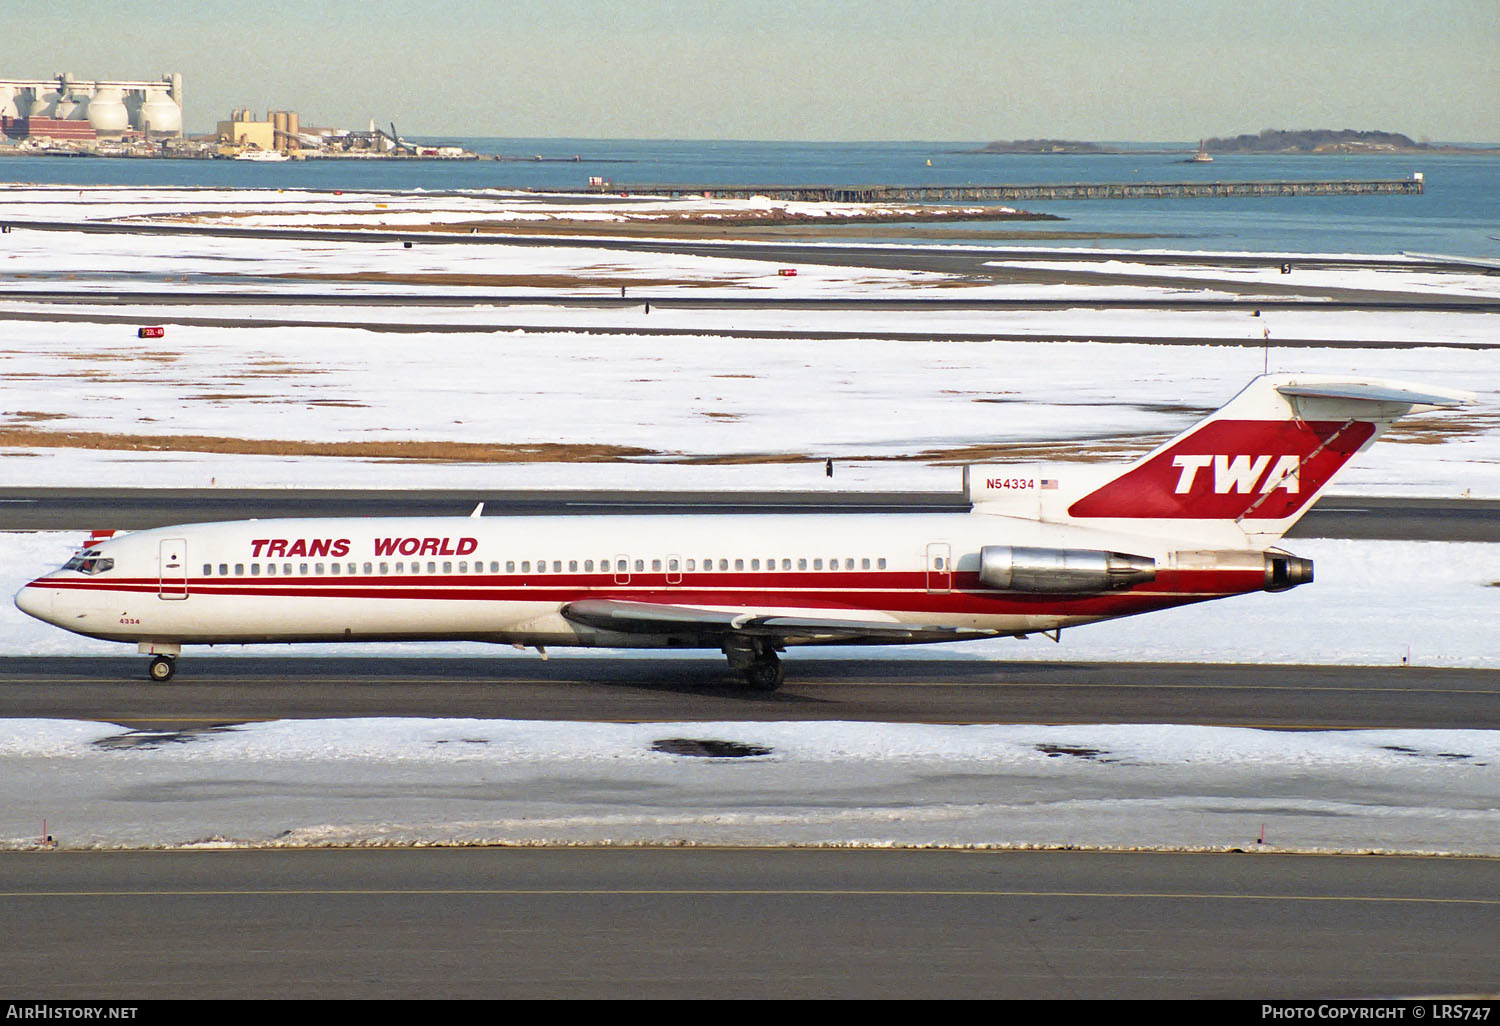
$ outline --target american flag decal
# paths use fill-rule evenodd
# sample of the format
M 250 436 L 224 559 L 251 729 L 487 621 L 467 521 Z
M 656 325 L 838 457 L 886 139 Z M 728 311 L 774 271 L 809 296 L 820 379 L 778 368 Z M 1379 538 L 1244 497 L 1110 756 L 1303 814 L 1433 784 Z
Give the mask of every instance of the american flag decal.
M 1055 479 L 1040 479 L 1040 488 L 1044 490 L 1056 490 L 1058 487 L 1058 481 Z

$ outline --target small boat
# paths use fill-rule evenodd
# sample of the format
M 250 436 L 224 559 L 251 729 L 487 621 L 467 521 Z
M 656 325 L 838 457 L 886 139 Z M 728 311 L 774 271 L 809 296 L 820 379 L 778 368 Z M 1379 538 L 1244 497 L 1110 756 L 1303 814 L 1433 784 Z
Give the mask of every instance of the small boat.
M 243 161 L 276 162 L 285 161 L 289 159 L 287 155 L 278 151 L 254 149 L 241 152 L 234 159 Z
M 1206 151 L 1203 140 L 1200 140 L 1200 145 L 1198 150 L 1190 160 L 1189 162 L 1198 163 L 1208 163 L 1213 162 L 1214 158 Z

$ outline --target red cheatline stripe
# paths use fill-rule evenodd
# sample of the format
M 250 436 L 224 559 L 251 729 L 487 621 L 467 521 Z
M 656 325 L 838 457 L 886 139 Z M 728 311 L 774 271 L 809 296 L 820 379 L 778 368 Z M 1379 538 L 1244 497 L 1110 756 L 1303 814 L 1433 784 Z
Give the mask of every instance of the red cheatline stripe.
M 905 610 L 913 612 L 986 614 L 1060 612 L 1103 615 L 1139 611 L 1259 590 L 1264 582 L 1262 574 L 1241 572 L 1235 584 L 1186 581 L 1199 587 L 1159 588 L 1081 596 L 1027 595 L 995 592 L 988 589 L 930 593 L 923 588 L 850 590 L 825 581 L 823 587 L 798 589 L 774 586 L 755 588 L 705 585 L 673 586 L 652 585 L 624 586 L 600 583 L 592 587 L 565 584 L 529 586 L 466 583 L 466 587 L 456 588 L 450 583 L 379 579 L 376 587 L 354 580 L 336 585 L 329 578 L 304 581 L 277 579 L 189 582 L 188 593 L 204 597 L 323 598 L 435 601 L 562 603 L 587 598 L 666 604 L 795 607 L 835 610 Z M 37 582 L 63 590 L 125 595 L 150 595 L 158 593 L 158 581 L 138 580 L 134 583 L 78 579 Z M 181 594 L 181 585 L 167 585 L 168 594 Z

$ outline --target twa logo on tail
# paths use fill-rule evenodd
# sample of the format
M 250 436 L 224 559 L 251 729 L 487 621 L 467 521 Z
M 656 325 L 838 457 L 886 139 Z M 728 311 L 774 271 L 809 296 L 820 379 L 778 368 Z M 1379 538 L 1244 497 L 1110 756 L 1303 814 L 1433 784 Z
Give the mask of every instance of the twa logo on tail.
M 1081 518 L 1226 519 L 1281 520 L 1296 515 L 1376 432 L 1375 424 L 1361 421 L 1245 420 L 1211 420 L 1142 460 L 1120 476 L 1070 505 L 1069 515 Z
M 1191 493 L 1199 470 L 1213 466 L 1213 489 L 1217 494 L 1258 492 L 1265 494 L 1280 488 L 1294 494 L 1299 491 L 1300 456 L 1286 455 L 1279 457 L 1268 475 L 1265 471 L 1273 458 L 1267 454 L 1254 457 L 1247 455 L 1230 456 L 1217 454 L 1212 456 L 1206 455 L 1182 455 L 1174 457 L 1172 464 L 1182 470 L 1174 492 L 1179 495 Z M 1257 482 L 1262 482 L 1260 488 L 1256 488 Z

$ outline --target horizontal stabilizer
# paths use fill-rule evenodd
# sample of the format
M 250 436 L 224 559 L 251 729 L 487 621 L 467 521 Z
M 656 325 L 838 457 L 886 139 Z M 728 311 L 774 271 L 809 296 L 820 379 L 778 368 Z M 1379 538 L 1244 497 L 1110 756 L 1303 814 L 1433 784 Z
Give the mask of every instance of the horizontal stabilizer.
M 1278 386 L 1276 392 L 1289 397 L 1347 400 L 1359 402 L 1398 404 L 1436 409 L 1452 409 L 1474 401 L 1473 393 L 1446 390 L 1418 389 L 1386 382 L 1327 382 L 1320 384 L 1290 384 Z

